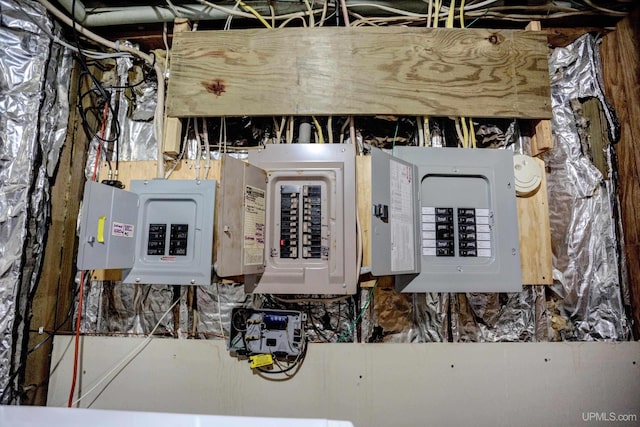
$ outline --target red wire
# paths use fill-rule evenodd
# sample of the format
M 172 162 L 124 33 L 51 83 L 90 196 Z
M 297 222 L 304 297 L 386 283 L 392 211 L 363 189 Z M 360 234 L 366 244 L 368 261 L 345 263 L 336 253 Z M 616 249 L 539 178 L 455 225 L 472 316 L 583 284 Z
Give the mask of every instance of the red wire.
M 103 117 L 100 133 L 100 138 L 104 138 L 105 132 L 105 126 L 109 111 L 109 105 L 110 104 L 106 103 L 104 108 Z M 96 181 L 101 148 L 101 144 L 98 145 L 96 152 L 96 159 L 94 165 L 92 177 L 92 181 Z
M 68 406 L 70 409 L 73 405 L 73 399 L 75 391 L 77 376 L 78 365 L 79 347 L 79 343 L 81 324 L 82 311 L 83 297 L 83 292 L 85 271 L 83 270 L 80 277 L 79 292 L 76 326 L 75 337 L 75 343 L 73 369 L 73 374 L 71 388 L 68 401 Z

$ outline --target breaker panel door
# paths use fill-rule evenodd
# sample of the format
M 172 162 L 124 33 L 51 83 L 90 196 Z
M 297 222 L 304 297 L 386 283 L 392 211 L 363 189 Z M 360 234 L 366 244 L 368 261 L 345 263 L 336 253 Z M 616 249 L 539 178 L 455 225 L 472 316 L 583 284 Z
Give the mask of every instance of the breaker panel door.
M 135 260 L 135 234 L 137 230 L 138 208 L 138 196 L 134 193 L 91 181 L 85 182 L 77 263 L 78 270 L 131 268 Z
M 420 271 L 419 246 L 419 231 L 417 219 L 419 215 L 417 167 L 409 162 L 393 157 L 381 150 L 371 147 L 371 249 L 372 275 L 379 276 L 416 273 Z
M 215 270 L 218 276 L 223 277 L 236 276 L 248 274 L 259 274 L 264 272 L 266 211 L 266 186 L 267 179 L 265 170 L 225 154 L 222 159 L 220 184 L 218 198 L 218 208 Z

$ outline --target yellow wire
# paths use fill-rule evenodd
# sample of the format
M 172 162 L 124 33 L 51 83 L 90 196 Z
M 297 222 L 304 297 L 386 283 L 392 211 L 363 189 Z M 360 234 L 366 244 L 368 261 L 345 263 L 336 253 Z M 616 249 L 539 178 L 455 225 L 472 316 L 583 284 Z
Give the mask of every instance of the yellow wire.
M 429 145 L 427 146 L 431 146 L 431 137 L 429 127 L 429 121 L 428 116 L 423 116 L 423 128 L 425 136 L 425 145 L 428 141 Z
M 453 28 L 454 19 L 455 13 L 455 0 L 451 0 L 448 16 L 446 22 L 446 28 Z
M 461 28 L 465 28 L 464 17 L 464 12 L 465 0 L 461 0 L 460 7 L 460 12 L 459 16 L 460 22 L 460 26 Z
M 469 138 L 468 129 L 465 117 L 461 117 L 460 120 L 462 129 L 463 139 L 463 147 L 468 148 L 469 146 Z
M 238 4 L 246 10 L 255 16 L 260 22 L 264 24 L 265 27 L 271 29 L 273 28 L 256 10 L 242 1 L 241 0 L 237 0 Z
M 474 148 L 476 148 L 476 138 L 474 126 L 472 118 L 469 118 L 469 126 L 471 141 L 473 149 Z
M 312 116 L 312 120 L 313 120 L 315 126 L 318 133 L 318 142 L 320 143 L 324 143 L 324 139 L 322 129 L 319 123 L 315 117 L 316 116 Z

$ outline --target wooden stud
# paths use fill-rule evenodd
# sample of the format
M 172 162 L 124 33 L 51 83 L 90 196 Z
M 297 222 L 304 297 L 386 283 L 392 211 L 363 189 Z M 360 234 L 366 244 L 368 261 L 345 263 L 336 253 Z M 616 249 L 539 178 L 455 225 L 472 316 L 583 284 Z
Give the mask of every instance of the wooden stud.
M 164 154 L 175 159 L 178 157 L 181 149 L 182 123 L 180 119 L 172 117 L 167 117 L 165 113 L 165 118 L 163 149 Z M 186 32 L 191 31 L 191 26 L 188 19 L 182 18 L 176 18 L 174 21 L 173 33 Z
M 534 126 L 534 128 L 530 144 L 532 156 L 537 156 L 553 148 L 553 143 L 552 126 L 550 120 L 539 120 Z
M 540 159 L 535 159 L 542 171 L 542 179 L 541 186 L 535 194 L 529 197 L 517 197 L 516 201 L 518 213 L 522 283 L 526 285 L 547 285 L 553 283 L 552 270 L 552 254 L 548 198 L 546 183 L 545 163 Z

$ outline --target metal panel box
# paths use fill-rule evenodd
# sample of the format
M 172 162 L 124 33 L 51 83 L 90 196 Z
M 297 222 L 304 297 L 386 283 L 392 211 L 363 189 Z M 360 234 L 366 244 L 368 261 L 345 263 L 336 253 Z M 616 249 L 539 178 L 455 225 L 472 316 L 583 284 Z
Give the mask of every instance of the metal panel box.
M 265 149 L 250 151 L 248 162 L 267 171 L 267 190 L 265 252 L 265 272 L 251 291 L 262 293 L 305 294 L 355 294 L 358 279 L 356 245 L 355 150 L 353 145 L 333 144 L 283 144 L 266 146 Z
M 211 275 L 216 182 L 189 180 L 180 181 L 155 180 L 131 181 L 131 193 L 96 183 L 87 183 L 83 212 L 78 265 L 79 269 L 114 268 L 124 268 L 122 282 L 148 284 L 207 285 L 211 284 Z
M 417 276 L 396 278 L 396 288 L 404 292 L 513 292 L 522 290 L 519 251 L 519 241 L 512 152 L 503 150 L 446 148 L 396 147 L 394 153 L 397 157 L 411 162 L 418 167 L 420 214 L 418 218 L 420 232 L 416 237 L 421 240 L 420 272 Z

